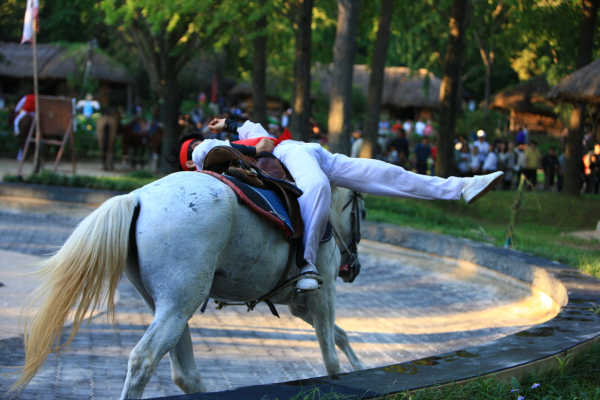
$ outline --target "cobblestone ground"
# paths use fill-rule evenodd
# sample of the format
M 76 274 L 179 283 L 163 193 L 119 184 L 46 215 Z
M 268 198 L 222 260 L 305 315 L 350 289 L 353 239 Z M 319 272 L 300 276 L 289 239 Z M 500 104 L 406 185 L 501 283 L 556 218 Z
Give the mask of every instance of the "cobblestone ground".
M 362 273 L 354 284 L 338 283 L 337 323 L 348 332 L 355 350 L 367 368 L 411 360 L 442 353 L 493 340 L 549 318 L 542 315 L 544 299 L 537 298 L 525 287 L 499 277 L 418 253 L 366 241 L 361 250 Z M 279 307 L 281 319 L 274 318 L 263 304 L 251 313 L 234 307 L 218 311 L 210 306 L 204 315 L 196 314 L 190 322 L 196 362 L 207 387 L 211 391 L 325 375 L 320 353 L 313 330 L 307 324 L 289 315 L 284 307 Z M 70 350 L 58 356 L 51 356 L 30 384 L 14 399 L 118 399 L 124 382 L 128 356 L 153 319 L 126 278 L 120 284 L 121 299 L 116 308 L 116 329 L 109 325 L 104 315 L 97 315 L 88 327 L 78 333 Z M 50 253 L 64 242 L 79 220 L 73 217 L 0 211 L 0 248 L 39 256 Z M 181 394 L 171 380 L 169 361 L 164 357 L 144 392 L 145 398 Z M 19 338 L 0 341 L 0 374 L 11 371 L 6 366 L 21 365 L 24 359 L 23 347 Z M 0 397 L 5 394 L 15 377 L 0 375 Z M 529 301 L 539 308 L 540 312 L 524 313 L 523 304 Z M 343 371 L 350 371 L 350 364 L 340 352 Z

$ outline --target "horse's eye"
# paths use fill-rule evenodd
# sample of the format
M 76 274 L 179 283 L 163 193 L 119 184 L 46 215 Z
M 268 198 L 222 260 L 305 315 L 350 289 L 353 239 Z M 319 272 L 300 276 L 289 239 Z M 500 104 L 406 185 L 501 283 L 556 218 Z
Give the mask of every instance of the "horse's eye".
M 363 220 L 365 219 L 367 215 L 367 211 L 365 210 L 363 210 L 361 214 Z

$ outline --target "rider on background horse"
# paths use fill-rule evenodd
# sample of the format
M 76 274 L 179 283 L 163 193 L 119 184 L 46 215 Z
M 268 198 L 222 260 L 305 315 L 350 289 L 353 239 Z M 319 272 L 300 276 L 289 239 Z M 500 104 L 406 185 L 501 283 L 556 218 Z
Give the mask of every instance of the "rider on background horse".
M 193 138 L 182 141 L 179 150 L 180 164 L 184 170 L 202 169 L 204 160 L 209 151 L 217 146 L 232 146 L 250 157 L 263 151 L 272 152 L 286 167 L 303 193 L 298 199 L 305 228 L 303 236 L 305 266 L 300 268 L 300 274 L 305 274 L 304 278 L 298 281 L 296 287 L 302 291 L 311 291 L 320 288 L 317 280 L 318 272 L 315 265 L 318 244 L 325 230 L 329 214 L 331 197 L 331 185 L 339 186 L 359 192 L 380 196 L 400 198 L 411 198 L 431 200 L 458 200 L 462 197 L 467 203 L 471 204 L 496 186 L 502 178 L 503 172 L 469 178 L 451 177 L 447 179 L 433 176 L 421 175 L 408 171 L 401 167 L 375 159 L 351 158 L 344 155 L 331 153 L 318 144 L 292 140 L 287 137 L 271 138 L 261 125 L 247 121 L 243 125 L 227 119 L 213 119 L 208 126 L 212 133 L 228 132 L 238 134 L 241 140 L 231 143 L 227 140 L 207 139 L 203 141 Z

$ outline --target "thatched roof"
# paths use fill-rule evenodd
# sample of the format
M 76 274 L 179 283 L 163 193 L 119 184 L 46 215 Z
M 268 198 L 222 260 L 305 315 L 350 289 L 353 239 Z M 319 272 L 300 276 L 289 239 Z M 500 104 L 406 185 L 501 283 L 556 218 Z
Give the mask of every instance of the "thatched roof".
M 88 50 L 85 46 L 69 48 L 51 44 L 37 44 L 37 51 L 39 79 L 53 78 L 58 79 L 65 79 L 70 75 L 82 73 L 88 58 Z M 33 60 L 32 49 L 30 45 L 22 45 L 6 42 L 0 42 L 0 52 L 3 60 L 0 64 L 0 76 L 6 76 L 16 78 L 28 78 L 33 76 Z M 90 77 L 98 80 L 117 83 L 133 83 L 133 79 L 126 69 L 105 55 L 97 51 L 92 51 L 89 56 L 92 63 Z
M 593 62 L 565 77 L 548 93 L 547 98 L 554 101 L 573 102 L 571 103 L 581 102 L 595 104 L 600 104 L 600 58 Z
M 253 94 L 253 89 L 251 85 L 247 83 L 244 82 L 236 84 L 228 93 L 231 96 L 237 97 L 252 96 Z
M 541 115 L 556 116 L 552 109 L 553 104 L 545 98 L 550 88 L 544 76 L 539 76 L 520 83 L 508 89 L 503 90 L 494 96 L 490 102 L 490 109 L 509 109 L 518 112 L 524 112 Z
M 409 107 L 438 108 L 440 104 L 439 97 L 441 84 L 441 80 L 430 72 L 424 69 L 412 70 L 406 67 L 386 67 L 385 71 L 382 100 L 382 106 L 405 107 Z M 367 96 L 370 77 L 370 72 L 366 65 L 355 65 L 353 75 L 353 85 L 358 88 Z M 319 79 L 322 92 L 328 96 L 331 86 L 331 75 L 333 71 L 332 65 L 325 67 L 317 67 L 313 78 Z

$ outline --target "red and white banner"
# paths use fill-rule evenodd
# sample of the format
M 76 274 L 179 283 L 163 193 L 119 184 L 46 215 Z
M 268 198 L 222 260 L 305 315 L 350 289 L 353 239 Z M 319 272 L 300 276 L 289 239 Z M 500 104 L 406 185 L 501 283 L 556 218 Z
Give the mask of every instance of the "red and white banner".
M 21 44 L 27 42 L 31 42 L 33 37 L 33 23 L 34 17 L 36 22 L 36 32 L 39 32 L 39 0 L 27 0 L 27 4 L 24 21 L 23 34 Z

